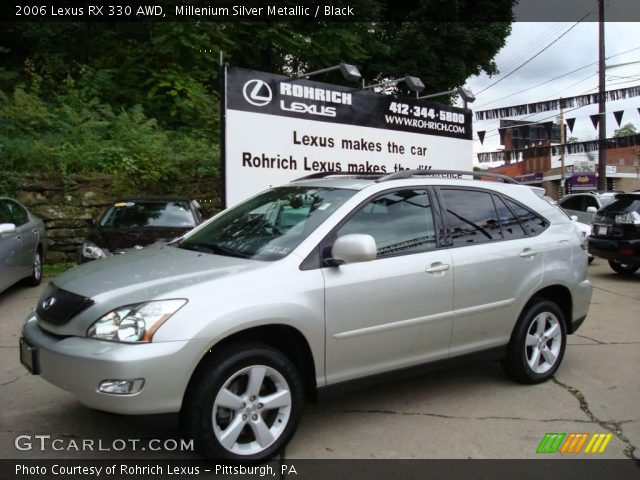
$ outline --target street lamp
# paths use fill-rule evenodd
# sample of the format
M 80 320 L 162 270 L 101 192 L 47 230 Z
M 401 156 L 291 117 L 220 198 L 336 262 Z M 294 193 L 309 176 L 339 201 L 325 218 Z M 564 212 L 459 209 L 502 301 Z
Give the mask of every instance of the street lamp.
M 351 64 L 341 63 L 341 64 L 323 69 L 303 74 L 297 78 L 308 78 L 308 77 L 337 70 L 339 70 L 345 79 L 348 81 L 358 82 L 361 78 L 361 75 L 357 67 Z
M 423 99 L 434 98 L 455 93 L 459 95 L 463 101 L 465 110 L 468 103 L 473 103 L 476 98 L 470 90 L 462 87 L 457 87 L 451 90 L 437 93 L 423 96 L 417 96 L 416 99 Z
M 382 86 L 390 85 L 394 85 L 400 82 L 404 81 L 411 92 L 412 91 L 418 94 L 423 91 L 425 87 L 422 81 L 417 77 L 410 76 L 406 76 L 406 77 L 390 80 L 383 82 L 362 87 L 365 89 L 371 89 Z

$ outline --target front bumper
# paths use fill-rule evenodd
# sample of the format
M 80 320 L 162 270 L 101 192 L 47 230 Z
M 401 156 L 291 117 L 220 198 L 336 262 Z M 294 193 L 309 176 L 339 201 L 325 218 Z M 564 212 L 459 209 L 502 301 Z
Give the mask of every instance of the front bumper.
M 208 343 L 206 339 L 138 344 L 124 344 L 81 337 L 62 337 L 50 334 L 39 327 L 36 315 L 32 314 L 27 319 L 23 327 L 22 334 L 29 344 L 37 348 L 39 374 L 50 383 L 74 394 L 80 402 L 92 408 L 122 414 L 149 414 L 179 412 L 185 391 L 193 370 L 205 353 Z M 110 379 L 140 379 L 144 379 L 144 386 L 138 393 L 127 395 L 118 395 L 99 392 L 98 387 L 102 381 Z
M 626 264 L 635 265 L 640 265 L 640 239 L 636 240 L 617 240 L 589 237 L 589 253 L 608 260 L 618 260 Z

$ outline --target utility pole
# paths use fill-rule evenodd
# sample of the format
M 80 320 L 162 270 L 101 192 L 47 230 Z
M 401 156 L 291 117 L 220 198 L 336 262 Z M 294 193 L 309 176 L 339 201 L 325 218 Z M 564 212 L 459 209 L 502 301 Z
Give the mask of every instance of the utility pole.
M 605 35 L 604 12 L 604 0 L 598 0 L 599 32 L 599 93 L 598 97 L 599 119 L 599 126 L 598 171 L 598 190 L 606 190 L 607 185 L 606 178 L 606 113 L 605 90 Z
M 563 102 L 561 97 L 560 102 L 560 112 L 559 116 L 560 132 L 560 138 L 561 148 L 560 146 L 561 174 L 559 196 L 561 199 L 565 193 L 564 182 L 565 184 L 565 147 L 566 139 L 564 123 L 563 108 Z

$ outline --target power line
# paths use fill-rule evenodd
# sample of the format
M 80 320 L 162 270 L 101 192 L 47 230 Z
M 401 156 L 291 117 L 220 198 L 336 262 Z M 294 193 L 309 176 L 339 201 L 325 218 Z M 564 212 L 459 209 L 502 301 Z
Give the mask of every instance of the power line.
M 507 74 L 495 82 L 491 84 L 479 92 L 476 93 L 476 96 L 480 94 L 504 80 L 514 73 L 518 71 L 549 48 L 568 33 L 574 28 L 585 18 L 593 12 L 588 12 L 590 13 L 584 15 L 583 17 L 545 47 L 518 67 Z
M 559 22 L 554 24 L 534 39 L 527 42 L 527 46 L 508 57 L 500 62 L 500 66 L 501 70 L 507 70 L 521 62 L 525 58 L 541 46 L 547 38 L 551 37 L 559 33 L 564 28 L 564 24 Z M 491 75 L 488 75 L 484 78 L 477 77 L 473 83 L 469 85 L 469 88 L 473 90 L 478 90 L 489 84 L 493 80 Z

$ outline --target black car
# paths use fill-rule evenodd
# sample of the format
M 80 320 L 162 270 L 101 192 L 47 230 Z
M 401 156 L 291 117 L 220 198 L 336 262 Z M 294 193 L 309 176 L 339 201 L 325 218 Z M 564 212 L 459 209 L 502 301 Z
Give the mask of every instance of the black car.
M 596 256 L 607 259 L 612 269 L 621 274 L 632 274 L 640 268 L 640 193 L 625 193 L 616 195 L 615 201 L 598 211 L 593 218 L 592 231 L 589 241 L 589 252 Z
M 182 235 L 203 221 L 198 201 L 178 198 L 163 198 L 126 199 L 115 202 L 104 212 L 96 222 L 92 222 L 91 229 L 79 252 L 78 263 L 83 263 L 112 255 L 125 253 L 130 250 L 135 250 L 166 243 Z

